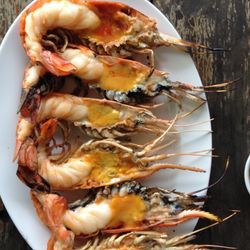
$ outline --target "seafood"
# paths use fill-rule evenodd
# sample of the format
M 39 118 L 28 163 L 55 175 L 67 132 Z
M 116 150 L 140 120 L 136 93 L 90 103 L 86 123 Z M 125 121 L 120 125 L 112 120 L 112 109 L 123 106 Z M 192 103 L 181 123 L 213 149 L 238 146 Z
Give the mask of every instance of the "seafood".
M 220 221 L 219 217 L 204 211 L 200 210 L 201 203 L 206 198 L 172 191 L 165 190 L 158 188 L 147 188 L 142 186 L 138 183 L 133 181 L 98 189 L 90 190 L 86 197 L 68 205 L 65 198 L 56 194 L 49 194 L 35 191 L 31 191 L 31 196 L 38 215 L 44 224 L 48 226 L 52 232 L 52 236 L 49 242 L 49 249 L 53 249 L 53 246 L 68 245 L 69 249 L 72 245 L 74 237 L 81 236 L 87 236 L 95 234 L 100 231 L 114 234 L 132 231 L 139 231 L 157 227 L 168 227 L 176 225 L 193 218 L 205 218 L 215 221 Z
M 113 250 L 117 249 L 124 250 L 177 250 L 197 250 L 222 249 L 237 249 L 232 247 L 227 247 L 216 245 L 201 245 L 188 243 L 195 238 L 194 232 L 190 234 L 186 234 L 174 237 L 169 237 L 166 233 L 162 233 L 154 231 L 143 231 L 141 232 L 132 232 L 124 234 L 111 235 L 100 235 L 87 241 L 85 244 L 80 247 L 74 248 L 72 249 L 79 250 Z
M 49 47 L 56 48 L 55 43 L 59 41 L 61 50 L 66 48 L 70 40 L 87 46 L 99 54 L 104 54 L 122 57 L 129 57 L 134 53 L 148 53 L 151 57 L 151 64 L 153 64 L 153 48 L 161 46 L 168 46 L 176 47 L 188 52 L 193 52 L 201 50 L 218 51 L 224 51 L 220 48 L 210 48 L 202 45 L 189 42 L 160 33 L 157 28 L 155 20 L 124 4 L 115 2 L 99 1 L 67 0 L 58 1 L 56 0 L 39 0 L 23 13 L 20 25 L 20 33 L 24 46 L 29 57 L 34 61 L 43 61 L 42 54 L 44 47 Z M 66 64 L 65 65 L 69 70 L 72 65 Z M 56 29 L 63 29 L 56 32 L 52 32 Z
M 117 249 L 136 250 L 152 250 L 150 249 L 159 250 L 197 250 L 222 249 L 235 249 L 237 248 L 217 245 L 199 245 L 189 242 L 196 238 L 196 234 L 213 227 L 219 224 L 219 222 L 214 223 L 189 233 L 173 237 L 168 236 L 167 233 L 163 232 L 151 231 L 131 232 L 123 234 L 116 234 L 112 235 L 106 234 L 100 234 L 96 237 L 91 238 L 86 240 L 82 243 L 80 247 L 75 247 L 72 249 L 79 250 L 83 250 L 87 249 L 92 250 Z M 232 214 L 222 220 L 221 222 L 224 222 L 236 215 L 239 211 L 234 210 Z
M 32 135 L 34 129 L 34 125 L 30 120 L 29 118 L 25 118 L 20 115 L 19 114 L 18 121 L 16 131 L 16 143 L 15 147 L 13 160 L 16 160 L 17 157 L 21 147 L 23 144 L 27 139 L 30 135 Z
M 149 110 L 142 108 L 130 106 L 107 100 L 101 99 L 87 98 L 77 97 L 72 95 L 59 93 L 53 93 L 41 98 L 37 101 L 30 100 L 32 105 L 29 104 L 21 109 L 22 118 L 27 116 L 31 118 L 31 122 L 35 125 L 52 118 L 59 120 L 67 121 L 82 129 L 90 136 L 97 138 L 115 138 L 124 137 L 132 135 L 136 132 L 148 132 L 157 134 L 162 133 L 166 130 L 171 123 L 171 120 L 164 120 L 156 118 Z
M 149 132 L 158 134 L 164 132 L 171 122 L 166 120 L 158 119 L 149 111 L 143 108 L 133 107 L 106 100 L 95 99 L 91 98 L 82 98 L 67 94 L 58 93 L 54 93 L 44 96 L 37 95 L 33 96 L 33 90 L 32 93 L 27 95 L 25 101 L 22 102 L 17 126 L 16 145 L 14 156 L 14 160 L 16 159 L 21 146 L 28 137 L 32 136 L 35 126 L 47 119 L 54 118 L 60 120 L 64 120 L 73 123 L 91 137 L 98 138 L 113 138 L 124 137 L 132 135 L 136 132 Z
M 66 152 L 57 156 L 52 154 L 53 149 L 49 145 L 51 135 L 47 131 L 45 138 L 38 137 L 40 142 L 38 146 L 30 139 L 24 143 L 19 153 L 18 170 L 17 174 L 24 183 L 32 188 L 43 183 L 44 179 L 51 189 L 57 190 L 72 189 L 85 189 L 110 185 L 133 179 L 145 178 L 162 169 L 176 169 L 193 171 L 198 172 L 205 172 L 201 169 L 172 164 L 165 162 L 155 163 L 158 161 L 183 154 L 161 154 L 151 155 L 169 145 L 171 142 L 165 145 L 158 145 L 171 128 L 169 128 L 166 132 L 149 144 L 144 146 L 141 151 L 134 150 L 130 147 L 123 146 L 120 142 L 110 139 L 95 141 L 90 141 L 82 145 L 71 153 Z M 200 156 L 203 151 L 189 153 L 188 155 Z M 45 125 L 46 129 L 52 127 Z M 35 174 L 30 175 L 31 171 Z
M 31 196 L 38 215 L 44 224 L 48 226 L 52 234 L 48 244 L 50 250 L 69 250 L 74 248 L 75 239 L 79 237 L 89 237 L 99 233 L 114 234 L 112 239 L 116 242 L 132 244 L 135 239 L 147 239 L 147 245 L 167 244 L 166 237 L 164 243 L 159 239 L 160 233 L 135 233 L 139 231 L 160 227 L 174 226 L 193 218 L 205 218 L 215 221 L 221 221 L 218 217 L 200 209 L 207 197 L 154 188 L 147 188 L 132 180 L 147 177 L 161 169 L 181 169 L 202 172 L 200 169 L 158 162 L 180 154 L 160 154 L 159 151 L 170 144 L 162 145 L 163 138 L 174 125 L 178 117 L 171 121 L 159 119 L 146 109 L 141 107 L 131 107 L 122 103 L 144 103 L 153 97 L 163 94 L 180 104 L 180 97 L 186 97 L 198 102 L 205 102 L 197 93 L 213 91 L 224 92 L 229 83 L 216 84 L 212 86 L 198 87 L 188 84 L 171 81 L 166 73 L 125 58 L 131 57 L 135 53 L 149 53 L 151 66 L 154 65 L 153 47 L 170 46 L 177 47 L 189 52 L 202 50 L 221 51 L 196 44 L 190 43 L 161 34 L 157 29 L 155 21 L 124 4 L 95 1 L 69 0 L 38 0 L 25 11 L 21 18 L 20 33 L 24 47 L 31 61 L 25 73 L 20 109 L 14 158 L 18 158 L 18 177 L 32 189 Z M 84 98 L 56 92 L 63 86 L 64 76 L 77 78 L 77 87 L 86 86 L 98 90 L 109 100 Z M 125 140 L 122 143 L 116 139 L 130 137 L 138 132 L 149 132 L 160 136 L 151 142 L 141 146 Z M 101 140 L 92 140 L 80 146 L 69 142 L 70 129 L 72 125 L 82 130 L 90 136 Z M 86 195 L 73 203 L 68 203 L 65 197 L 54 192 L 54 190 L 71 190 L 74 189 L 85 189 Z M 63 142 L 59 143 L 54 139 L 59 127 L 62 131 Z M 190 236 L 184 236 L 180 241 L 176 239 L 175 247 L 189 240 Z M 109 244 L 102 238 L 97 238 L 93 244 Z M 189 153 L 195 155 L 201 155 L 204 151 Z M 58 148 L 62 149 L 60 153 L 53 152 Z M 51 87 L 56 93 L 49 93 Z M 116 235 L 133 231 L 122 236 Z M 91 240 L 85 244 L 92 244 Z
M 225 92 L 228 85 L 230 85 L 230 82 L 226 83 L 216 84 L 202 87 L 193 85 L 188 83 L 182 83 L 178 81 L 172 81 L 169 77 L 168 73 L 151 68 L 141 63 L 136 61 L 118 58 L 110 56 L 105 56 L 95 55 L 92 51 L 85 47 L 81 46 L 72 46 L 61 53 L 54 53 L 50 51 L 43 51 L 43 61 L 41 62 L 48 71 L 55 75 L 60 76 L 72 74 L 79 78 L 91 88 L 97 89 L 100 92 L 108 99 L 123 103 L 142 103 L 147 101 L 160 94 L 164 94 L 175 100 L 184 96 L 197 102 L 205 102 L 197 93 L 214 91 L 217 92 Z M 69 63 L 72 67 L 69 69 Z
M 38 63 L 34 63 L 36 64 L 29 63 L 25 70 L 24 77 L 24 79 L 22 83 L 22 90 L 26 92 L 28 92 L 33 86 L 37 85 L 40 79 L 40 78 L 44 76 L 46 72 L 46 70 L 43 66 Z
M 20 28 L 21 36 L 27 53 L 33 62 L 39 62 L 51 73 L 58 76 L 64 76 L 73 74 L 100 91 L 109 99 L 125 103 L 132 103 L 145 102 L 145 97 L 153 97 L 165 92 L 176 99 L 176 95 L 180 97 L 184 95 L 193 99 L 201 99 L 193 96 L 185 92 L 197 92 L 214 90 L 223 92 L 228 84 L 218 84 L 205 87 L 196 87 L 190 84 L 170 81 L 165 72 L 157 71 L 138 62 L 123 59 L 112 56 L 96 56 L 93 51 L 81 45 L 68 44 L 61 50 L 51 51 L 42 46 L 41 41 L 48 30 L 52 30 L 59 27 L 90 35 L 92 31 L 95 33 L 95 29 L 105 30 L 107 25 L 103 23 L 110 18 L 103 18 L 103 13 L 107 13 L 109 17 L 117 16 L 118 20 L 114 21 L 116 28 L 113 28 L 120 34 L 119 28 L 124 26 L 124 22 L 133 25 L 133 21 L 127 21 L 126 14 L 127 12 L 136 17 L 143 20 L 143 27 L 148 31 L 145 24 L 146 17 L 125 5 L 117 3 L 113 3 L 93 1 L 80 1 L 67 0 L 62 1 L 50 0 L 40 0 L 33 5 L 23 14 Z M 105 39 L 108 39 L 109 35 L 105 35 Z M 103 8 L 108 11 L 99 11 Z M 155 42 L 158 39 L 152 38 Z M 111 19 L 110 24 L 114 23 Z M 130 26 L 126 23 L 125 27 Z M 59 40 L 52 35 L 54 39 Z
M 45 69 L 42 65 L 38 63 L 34 63 L 30 62 L 27 66 L 25 70 L 24 77 L 22 84 L 22 89 L 19 107 L 18 112 L 26 105 L 27 107 L 27 102 L 29 102 L 33 99 L 34 101 L 42 96 L 44 96 L 51 92 L 65 92 L 73 94 L 79 96 L 85 96 L 88 90 L 87 85 L 83 85 L 80 79 L 76 77 L 72 76 L 64 77 L 57 77 L 53 75 Z

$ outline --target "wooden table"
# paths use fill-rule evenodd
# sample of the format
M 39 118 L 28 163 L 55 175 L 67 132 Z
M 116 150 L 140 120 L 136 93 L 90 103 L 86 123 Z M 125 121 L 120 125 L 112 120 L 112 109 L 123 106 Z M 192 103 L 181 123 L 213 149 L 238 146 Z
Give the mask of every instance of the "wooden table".
M 222 216 L 229 214 L 228 209 L 238 209 L 242 212 L 237 216 L 223 224 L 201 233 L 196 242 L 234 246 L 241 250 L 250 249 L 250 197 L 245 188 L 243 176 L 244 165 L 247 157 L 250 152 L 250 52 L 250 5 L 248 0 L 153 0 L 152 2 L 168 17 L 184 39 L 194 41 L 213 46 L 219 46 L 232 49 L 231 53 L 222 54 L 198 55 L 194 56 L 197 67 L 204 83 L 221 82 L 230 79 L 242 78 L 234 91 L 223 94 L 212 94 L 208 96 L 211 115 L 216 120 L 212 122 L 213 130 L 213 145 L 220 158 L 213 159 L 211 183 L 215 182 L 222 174 L 226 157 L 230 155 L 230 166 L 225 178 L 217 185 L 209 190 L 209 195 L 214 197 L 206 203 L 206 209 Z M 18 250 L 30 249 L 16 229 L 0 201 L 0 250 Z M 0 40 L 4 36 L 10 25 L 18 14 L 30 1 L 26 0 L 0 0 Z M 196 227 L 200 227 L 207 222 L 200 221 Z

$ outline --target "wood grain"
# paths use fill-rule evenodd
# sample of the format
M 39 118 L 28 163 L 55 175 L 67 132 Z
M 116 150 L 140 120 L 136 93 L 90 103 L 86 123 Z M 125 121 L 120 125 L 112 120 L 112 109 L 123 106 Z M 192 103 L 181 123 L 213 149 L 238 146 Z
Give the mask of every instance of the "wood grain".
M 223 54 L 194 55 L 194 60 L 204 83 L 220 82 L 238 78 L 243 79 L 235 86 L 235 90 L 224 94 L 212 94 L 208 96 L 211 115 L 215 120 L 212 125 L 214 130 L 213 137 L 213 146 L 221 157 L 213 160 L 211 182 L 215 182 L 223 172 L 226 157 L 230 155 L 230 166 L 226 176 L 221 183 L 210 189 L 208 194 L 213 197 L 206 203 L 206 209 L 222 216 L 228 215 L 231 209 L 238 209 L 242 212 L 236 217 L 225 223 L 200 234 L 197 240 L 198 242 L 220 244 L 236 247 L 241 250 L 250 249 L 250 197 L 245 189 L 243 175 L 245 161 L 250 151 L 250 67 L 249 63 L 250 53 L 250 2 L 246 0 L 215 0 L 211 1 L 203 0 L 151 0 L 155 5 L 168 17 L 184 39 L 198 42 L 215 47 L 231 48 L 232 52 Z M 0 204 L 0 249 L 5 250 L 30 249 L 17 231 L 3 207 Z M 0 0 L 0 41 L 17 15 L 29 1 L 21 0 Z M 197 227 L 204 226 L 206 222 L 200 221 Z
M 229 214 L 229 209 L 238 209 L 242 211 L 238 216 L 223 224 L 205 232 L 199 235 L 199 242 L 213 244 L 220 244 L 237 247 L 239 249 L 250 249 L 250 197 L 245 188 L 243 174 L 245 161 L 250 151 L 250 82 L 249 84 L 250 70 L 249 62 L 250 54 L 249 48 L 250 42 L 250 10 L 249 1 L 245 0 L 227 0 L 209 1 L 203 0 L 197 1 L 185 0 L 155 0 L 154 3 L 164 14 L 168 16 L 183 38 L 189 40 L 199 42 L 208 45 L 217 47 L 218 46 L 231 49 L 232 53 L 208 55 L 208 57 L 199 55 L 193 56 L 201 77 L 204 83 L 225 81 L 230 79 L 243 78 L 236 87 L 235 91 L 229 92 L 224 95 L 218 94 L 214 94 L 208 95 L 209 104 L 211 115 L 216 120 L 212 123 L 213 131 L 213 146 L 220 158 L 213 160 L 212 167 L 211 184 L 219 178 L 223 171 L 226 156 L 230 156 L 230 164 L 228 172 L 226 176 L 221 183 L 212 188 L 208 193 L 212 198 L 206 205 L 207 210 L 214 212 L 222 216 Z M 199 221 L 198 227 L 204 226 L 207 222 Z

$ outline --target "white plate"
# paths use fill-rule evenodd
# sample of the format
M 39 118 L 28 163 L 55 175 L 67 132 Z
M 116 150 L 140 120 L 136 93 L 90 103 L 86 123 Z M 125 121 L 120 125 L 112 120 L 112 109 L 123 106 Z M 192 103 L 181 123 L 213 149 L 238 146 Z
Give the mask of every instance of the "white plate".
M 5 37 L 2 43 L 0 51 L 0 77 L 1 81 L 0 90 L 0 182 L 0 193 L 3 201 L 8 212 L 16 226 L 24 238 L 33 249 L 40 250 L 46 249 L 46 245 L 50 234 L 46 227 L 40 223 L 36 215 L 29 196 L 29 190 L 16 178 L 16 163 L 12 162 L 13 151 L 15 143 L 15 131 L 17 119 L 16 113 L 19 100 L 24 69 L 28 60 L 23 50 L 19 36 L 19 16 L 12 25 Z M 177 171 L 161 171 L 152 177 L 146 183 L 151 185 L 155 185 L 187 192 L 193 191 L 207 186 L 210 174 L 211 161 L 211 157 L 179 157 L 174 160 L 181 164 L 200 167 L 208 171 L 204 174 Z M 157 51 L 156 57 L 159 68 L 170 72 L 173 79 L 182 81 L 191 82 L 201 85 L 199 76 L 192 60 L 189 55 L 165 48 L 162 48 Z M 125 3 L 139 10 L 147 15 L 155 18 L 158 22 L 158 26 L 161 31 L 173 36 L 179 37 L 178 33 L 163 14 L 156 8 L 146 0 L 122 0 L 121 2 Z M 197 132 L 195 133 L 186 133 L 181 135 L 178 147 L 178 152 L 184 152 L 211 148 L 211 134 L 204 132 Z M 209 111 L 207 105 L 204 106 L 183 122 L 205 121 L 210 119 Z M 197 219 L 180 226 L 177 230 L 180 232 L 192 231 L 197 221 Z M 210 123 L 206 123 L 196 128 L 207 130 L 211 129 Z

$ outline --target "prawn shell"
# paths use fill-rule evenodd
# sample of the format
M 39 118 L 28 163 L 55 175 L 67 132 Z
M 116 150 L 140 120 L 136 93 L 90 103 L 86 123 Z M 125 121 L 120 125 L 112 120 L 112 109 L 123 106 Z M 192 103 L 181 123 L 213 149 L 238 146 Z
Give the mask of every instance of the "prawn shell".
M 30 13 L 34 11 L 42 6 L 46 3 L 53 1 L 54 0 L 37 0 L 26 10 L 25 10 L 21 16 L 20 20 L 19 31 L 22 42 L 23 45 L 25 49 L 32 61 L 36 61 L 36 58 L 32 57 L 31 56 L 28 52 L 26 46 L 25 41 L 26 31 L 25 33 L 26 22 L 26 18 L 28 15 Z
M 53 231 L 58 227 L 61 225 L 62 221 L 64 215 L 67 210 L 67 200 L 62 196 L 55 195 L 51 194 L 47 195 L 45 193 L 43 197 L 44 201 L 43 204 L 40 202 L 34 191 L 31 191 L 30 193 L 32 201 L 37 212 L 37 214 L 40 219 L 44 224 L 48 226 L 51 231 Z
M 135 123 L 138 114 L 142 113 L 151 118 L 155 118 L 153 114 L 149 111 L 145 109 L 122 104 L 116 102 L 103 99 L 82 98 L 76 97 L 69 95 L 57 93 L 53 93 L 48 95 L 42 99 L 41 103 L 45 102 L 53 98 L 60 100 L 60 98 L 64 98 L 73 104 L 81 105 L 91 108 L 94 104 L 105 107 L 109 107 L 115 111 L 119 113 L 120 117 L 114 124 L 105 124 L 105 126 L 95 124 L 95 120 L 90 126 L 90 122 L 86 120 L 84 121 L 73 121 L 76 126 L 83 126 L 90 127 L 97 130 L 100 132 L 104 129 L 111 129 L 122 126 L 130 125 L 130 123 Z M 52 115 L 48 117 L 43 115 L 43 108 L 44 108 L 41 104 L 38 110 L 39 111 L 35 111 L 35 119 L 37 123 L 39 123 L 44 120 L 50 118 L 61 119 L 65 119 L 63 118 L 67 116 L 63 114 L 62 117 L 56 117 Z M 124 111 L 124 115 L 120 114 Z M 91 114 L 87 114 L 87 116 L 89 115 Z
M 131 37 L 133 38 L 134 28 L 133 22 L 138 19 L 143 25 L 144 30 L 152 29 L 157 31 L 156 26 L 156 22 L 138 11 L 124 4 L 120 3 L 101 1 L 95 1 L 69 0 L 66 1 L 79 5 L 83 5 L 87 7 L 97 16 L 98 16 L 101 22 L 96 28 L 92 29 L 90 28 L 83 31 L 73 31 L 77 34 L 81 37 L 81 36 L 93 41 L 97 44 L 102 44 L 103 47 L 111 47 L 111 48 L 115 45 L 116 47 L 121 45 L 126 44 L 126 40 Z M 35 11 L 43 6 L 44 4 L 52 2 L 57 0 L 38 0 L 29 8 L 22 14 L 20 24 L 20 34 L 22 42 L 29 56 L 33 61 L 37 60 L 27 49 L 25 42 L 25 38 L 26 34 L 25 30 L 26 24 L 26 19 L 29 14 Z M 108 37 L 109 34 L 109 41 L 106 41 L 106 45 L 103 41 L 103 37 Z M 98 34 L 100 38 L 97 42 L 95 38 Z M 116 34 L 112 35 L 112 32 L 118 33 L 118 38 Z M 104 29 L 105 36 L 101 33 Z M 46 56 L 43 60 L 48 59 Z M 114 39 L 114 35 L 115 35 L 117 39 Z M 119 13 L 124 15 L 118 15 Z M 144 28 L 146 24 L 147 28 Z M 69 67 L 70 65 L 66 66 Z
M 102 45 L 105 47 L 119 46 L 125 44 L 128 37 L 133 36 L 134 31 L 133 29 L 135 20 L 140 21 L 149 29 L 156 30 L 156 21 L 148 17 L 142 13 L 129 6 L 122 3 L 102 1 L 89 1 L 88 5 L 95 13 L 100 19 L 102 23 L 96 29 L 79 35 L 83 37 L 86 37 L 89 41 L 93 42 L 97 45 Z
M 92 190 L 83 200 L 79 200 L 74 203 L 68 205 L 67 209 L 70 213 L 65 212 L 65 199 L 60 200 L 58 195 L 51 194 L 33 193 L 38 199 L 34 201 L 42 204 L 38 207 L 39 213 L 46 213 L 46 218 L 44 220 L 52 230 L 53 233 L 57 227 L 68 225 L 68 230 L 74 230 L 74 226 L 71 228 L 65 219 L 72 221 L 72 219 L 83 218 L 85 215 L 80 213 L 89 213 L 87 207 L 90 208 L 93 204 L 95 209 L 101 204 L 109 204 L 113 216 L 119 216 L 112 218 L 124 218 L 132 212 L 139 216 L 126 224 L 126 222 L 122 220 L 113 223 L 119 223 L 115 226 L 110 226 L 106 223 L 112 223 L 112 220 L 105 210 L 103 216 L 108 216 L 108 220 L 103 227 L 97 229 L 96 233 L 100 231 L 101 232 L 110 233 L 114 234 L 132 231 L 140 231 L 160 227 L 167 227 L 177 225 L 193 218 L 205 218 L 214 221 L 221 221 L 217 216 L 201 210 L 199 204 L 203 197 L 190 196 L 186 194 L 178 193 L 155 188 L 146 188 L 135 182 L 130 182 L 108 188 L 96 190 Z M 135 206 L 127 215 L 125 210 L 125 214 L 121 215 L 120 210 L 124 207 L 128 207 L 131 200 L 136 201 Z M 48 220 L 48 216 L 53 216 L 54 211 L 49 211 L 59 209 L 61 209 L 59 213 L 59 217 L 54 220 Z M 76 226 L 77 236 L 90 236 L 81 232 L 83 229 L 79 229 L 80 222 Z M 159 197 L 159 201 L 153 200 L 155 197 Z M 118 210 L 116 210 L 117 202 L 119 202 Z M 158 194 L 156 193 L 153 191 L 158 189 Z M 94 231 L 89 233 L 93 236 Z M 152 196 L 150 192 L 154 192 Z M 54 228 L 50 226 L 54 224 Z M 161 192 L 166 192 L 165 195 Z M 125 224 L 118 225 L 121 223 L 125 223 Z

